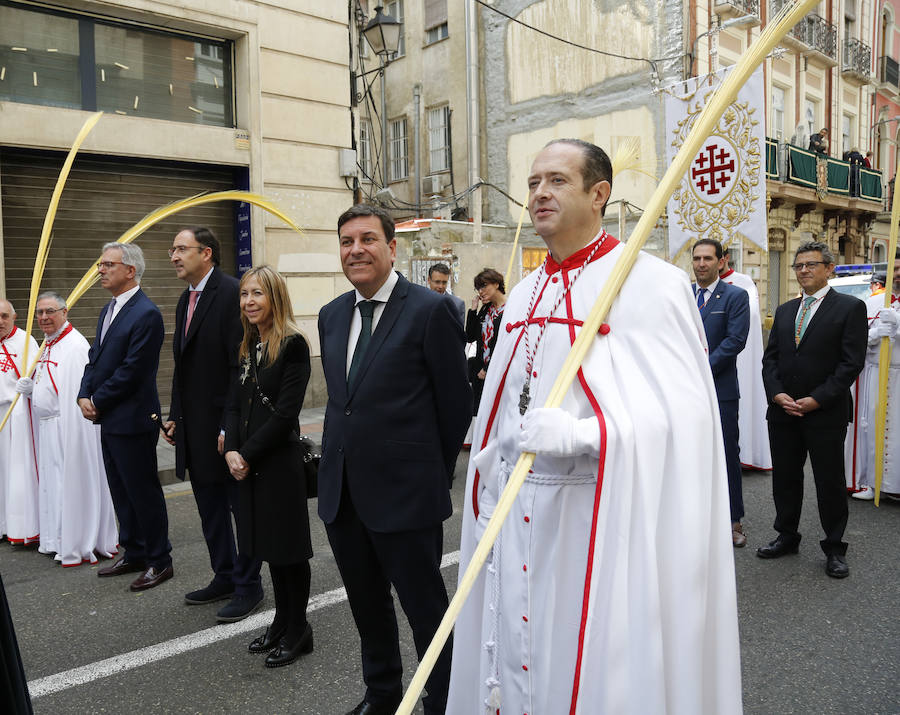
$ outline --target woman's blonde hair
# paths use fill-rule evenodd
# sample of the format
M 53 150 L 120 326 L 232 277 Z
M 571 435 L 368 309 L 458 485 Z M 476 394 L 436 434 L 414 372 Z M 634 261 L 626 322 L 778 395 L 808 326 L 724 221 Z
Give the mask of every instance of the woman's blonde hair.
M 269 333 L 265 353 L 261 361 L 264 366 L 271 365 L 277 358 L 288 336 L 299 333 L 299 329 L 292 319 L 292 307 L 286 284 L 282 276 L 270 266 L 263 264 L 250 269 L 241 277 L 240 286 L 242 290 L 250 277 L 256 279 L 267 298 L 272 312 L 272 327 Z M 241 310 L 241 320 L 244 332 L 239 351 L 239 358 L 243 360 L 249 357 L 250 350 L 255 348 L 255 342 L 259 335 L 257 327 L 249 322 Z

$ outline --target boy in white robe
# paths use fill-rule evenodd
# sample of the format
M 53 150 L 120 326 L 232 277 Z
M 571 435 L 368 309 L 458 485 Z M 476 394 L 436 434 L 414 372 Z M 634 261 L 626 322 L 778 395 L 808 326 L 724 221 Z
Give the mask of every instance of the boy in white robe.
M 537 453 L 535 462 L 455 627 L 448 713 L 642 713 L 728 714 L 741 712 L 741 684 L 734 572 L 726 474 L 716 395 L 707 357 L 704 331 L 685 273 L 645 253 L 639 257 L 560 409 L 541 409 L 580 328 L 624 248 L 601 229 L 602 214 L 612 186 L 609 159 L 598 147 L 574 139 L 547 145 L 536 157 L 529 180 L 529 208 L 535 228 L 551 249 L 545 262 L 510 292 L 477 420 L 466 487 L 459 573 L 463 574 L 521 450 Z
M 39 552 L 51 554 L 64 566 L 76 566 L 85 562 L 96 563 L 99 556 L 110 558 L 117 552 L 117 533 L 114 512 L 102 459 L 99 427 L 83 418 L 77 403 L 77 396 L 89 350 L 88 342 L 67 320 L 65 301 L 57 293 L 47 292 L 38 297 L 36 312 L 38 323 L 46 337 L 45 350 L 32 377 L 19 379 L 16 390 L 31 398 L 35 420 L 39 420 L 39 441 L 38 462 L 41 478 L 39 492 L 40 538 Z
M 38 495 L 38 475 L 36 467 L 37 431 L 34 427 L 30 399 L 19 399 L 0 435 L 0 536 L 5 535 L 11 543 L 24 544 L 33 543 L 39 540 Z M 16 314 L 11 302 L 0 298 L 0 421 L 16 396 L 15 384 L 27 367 L 22 365 L 27 338 L 29 349 L 29 362 L 35 358 L 38 349 L 36 341 L 15 326 Z

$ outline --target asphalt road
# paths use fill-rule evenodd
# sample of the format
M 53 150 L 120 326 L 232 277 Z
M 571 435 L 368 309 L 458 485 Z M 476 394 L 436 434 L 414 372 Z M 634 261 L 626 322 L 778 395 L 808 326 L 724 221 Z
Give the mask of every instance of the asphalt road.
M 95 565 L 64 569 L 33 549 L 0 544 L 0 564 L 37 713 L 296 713 L 329 715 L 349 711 L 363 696 L 357 637 L 325 534 L 310 502 L 314 544 L 312 599 L 309 618 L 315 633 L 315 651 L 289 667 L 265 670 L 261 657 L 246 652 L 247 643 L 262 631 L 271 613 L 259 613 L 253 622 L 218 627 L 214 622 L 215 606 L 184 606 L 181 595 L 208 582 L 211 575 L 191 491 L 174 491 L 167 494 L 176 578 L 149 592 L 134 594 L 128 590 L 129 578 L 97 579 Z M 900 503 L 883 500 L 881 508 L 851 499 L 848 533 L 850 577 L 840 582 L 825 577 L 812 481 L 808 475 L 802 527 L 804 538 L 799 555 L 768 562 L 754 557 L 755 546 L 770 540 L 773 516 L 768 473 L 744 474 L 749 547 L 736 552 L 745 713 L 900 713 L 900 557 Z M 458 544 L 466 453 L 459 461 L 453 496 L 456 511 L 445 527 L 445 553 L 451 563 Z M 407 682 L 416 663 L 411 636 L 400 615 Z M 456 565 L 443 569 L 449 590 L 456 587 Z M 267 609 L 274 607 L 266 571 Z

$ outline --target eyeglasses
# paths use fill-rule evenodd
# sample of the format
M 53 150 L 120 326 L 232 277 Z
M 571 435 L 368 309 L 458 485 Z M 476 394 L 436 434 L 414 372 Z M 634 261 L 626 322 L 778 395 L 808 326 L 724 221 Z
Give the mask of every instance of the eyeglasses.
M 98 270 L 103 269 L 110 270 L 114 265 L 119 264 L 126 265 L 121 261 L 101 261 L 96 264 L 98 269 Z
M 811 262 L 797 263 L 793 264 L 792 267 L 795 272 L 798 272 L 804 269 L 810 270 L 810 271 L 814 270 L 817 265 L 827 265 L 827 262 L 823 261 L 809 261 Z
M 197 249 L 202 251 L 208 246 L 174 246 L 167 251 L 170 258 L 179 255 L 180 256 L 186 254 L 189 249 Z
M 45 316 L 50 317 L 64 309 L 37 309 L 35 312 L 36 316 L 38 317 Z

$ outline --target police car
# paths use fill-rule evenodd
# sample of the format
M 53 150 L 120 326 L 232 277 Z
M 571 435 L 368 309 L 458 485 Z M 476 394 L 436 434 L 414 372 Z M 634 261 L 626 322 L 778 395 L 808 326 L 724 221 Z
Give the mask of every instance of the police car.
M 871 282 L 873 274 L 886 273 L 887 263 L 878 263 L 876 264 L 852 264 L 836 265 L 834 269 L 834 277 L 828 280 L 828 285 L 839 292 L 855 296 L 861 300 L 868 298 L 871 293 Z

